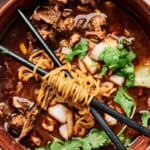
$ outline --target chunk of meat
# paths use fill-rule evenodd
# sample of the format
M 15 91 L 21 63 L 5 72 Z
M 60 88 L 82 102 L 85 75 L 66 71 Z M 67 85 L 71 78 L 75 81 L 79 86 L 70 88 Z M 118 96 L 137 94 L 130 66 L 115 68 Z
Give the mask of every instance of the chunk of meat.
M 74 18 L 70 16 L 71 17 L 67 17 L 67 18 L 63 20 L 61 19 L 58 24 L 57 26 L 57 30 L 60 32 L 72 31 L 74 27 Z
M 141 136 L 137 138 L 132 142 L 134 143 L 131 143 L 130 147 L 129 145 L 129 150 L 147 150 L 148 146 L 150 146 L 150 139 L 144 136 Z
M 69 43 L 68 40 L 64 39 L 60 41 L 59 44 L 60 47 L 69 47 Z
M 78 65 L 80 69 L 83 73 L 87 73 L 87 70 L 83 62 L 83 60 L 82 62 L 79 58 L 78 60 Z
M 64 9 L 62 15 L 63 17 L 67 17 L 71 15 L 72 13 L 72 9 Z
M 104 39 L 106 35 L 106 32 L 104 31 L 86 31 L 85 34 L 87 36 L 95 36 L 100 40 Z
M 11 114 L 11 111 L 9 107 L 6 103 L 2 102 L 0 104 L 0 120 L 2 120 Z
M 89 25 L 90 30 L 95 31 L 100 31 L 103 29 L 101 27 L 105 25 L 106 25 L 107 20 L 106 22 L 106 16 L 102 15 L 98 15 L 94 17 L 93 17 L 90 24 Z
M 40 28 L 42 29 L 38 29 L 38 30 L 40 34 L 43 38 L 43 39 L 47 40 L 45 39 L 51 39 L 49 40 L 53 41 L 56 35 L 56 34 L 53 29 L 48 29 Z
M 12 106 L 18 109 L 22 109 L 24 111 L 30 108 L 34 105 L 34 103 L 25 98 L 20 97 L 16 96 L 14 96 L 12 100 Z
M 106 18 L 106 15 L 101 13 L 102 14 L 93 13 L 89 13 L 91 14 L 83 15 L 77 15 L 74 20 L 74 23 L 76 27 L 80 27 L 84 29 L 88 28 L 87 27 L 91 30 L 89 31 L 93 30 L 91 31 L 97 31 L 102 30 L 101 27 L 102 25 L 103 27 L 102 22 L 100 23 L 96 23 L 96 25 L 92 25 L 95 23 L 93 21 L 95 21 L 95 18 L 91 23 L 91 21 L 92 19 L 96 17 L 96 19 L 98 15 L 101 19 L 102 16 L 102 18 Z
M 74 46 L 76 43 L 80 41 L 81 37 L 78 33 L 74 33 L 70 38 L 70 46 Z
M 56 25 L 60 19 L 61 15 L 61 13 L 56 6 L 54 7 L 55 6 L 51 6 L 47 7 L 44 7 L 44 9 L 38 9 L 37 12 L 36 10 L 32 16 L 34 20 L 39 21 L 41 20 L 45 22 L 54 26 L 56 26 Z
M 39 137 L 36 135 L 31 135 L 31 137 L 30 138 L 32 143 L 36 146 L 40 146 L 42 142 L 40 138 L 41 137 Z
M 37 110 L 37 106 L 33 106 L 31 110 L 26 112 L 25 116 L 25 120 L 20 134 L 19 136 L 19 140 L 20 140 L 24 137 L 32 130 L 34 121 L 35 121 L 39 113 L 38 108 Z
M 56 123 L 52 118 L 48 117 L 47 118 L 43 120 L 41 125 L 42 125 L 43 128 L 49 132 L 53 132 L 54 130 L 55 125 Z
M 20 133 L 22 129 L 23 125 L 25 121 L 25 119 L 24 115 L 20 114 L 17 115 L 13 117 L 12 118 L 10 122 L 9 123 L 9 129 L 12 134 L 16 136 L 18 136 Z

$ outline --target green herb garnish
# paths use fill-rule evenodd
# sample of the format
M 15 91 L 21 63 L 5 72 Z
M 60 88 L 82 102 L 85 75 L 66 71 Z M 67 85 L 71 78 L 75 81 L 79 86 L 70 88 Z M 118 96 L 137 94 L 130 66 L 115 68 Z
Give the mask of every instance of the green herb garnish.
M 123 87 L 120 87 L 118 91 L 117 92 L 116 96 L 114 98 L 114 102 L 115 102 L 121 106 L 121 107 L 129 118 L 129 115 L 130 117 L 134 104 L 132 97 L 131 97 L 128 95 Z
M 143 112 L 141 117 L 142 123 L 144 127 L 148 127 L 150 118 L 150 112 L 148 110 L 147 112 Z
M 88 42 L 86 41 L 81 41 L 81 42 L 74 46 L 74 49 L 73 47 L 72 51 L 69 55 L 68 54 L 66 58 L 67 60 L 67 61 L 71 62 L 74 58 L 75 56 L 79 56 L 80 59 L 84 59 L 85 55 L 86 56 L 88 48 Z
M 123 146 L 127 146 L 133 141 L 128 137 L 126 137 L 122 134 L 120 135 L 119 136 L 120 141 L 125 145 Z
M 105 76 L 107 73 L 108 69 L 106 65 L 103 65 L 103 66 L 100 73 L 101 76 Z
M 126 86 L 128 87 L 132 87 L 134 84 L 135 75 L 134 74 L 134 67 L 132 63 L 132 62 L 135 58 L 135 53 L 132 51 L 130 51 L 128 52 L 123 45 L 124 44 L 118 44 L 118 46 L 114 47 L 113 47 L 109 45 L 106 47 L 105 47 L 104 51 L 100 54 L 99 59 L 103 61 L 108 68 L 112 70 L 117 74 L 126 78 Z
M 99 148 L 104 146 L 108 144 L 109 144 L 110 141 L 108 137 L 104 131 L 100 131 L 97 129 L 93 129 L 86 137 L 82 138 L 73 138 L 72 140 L 68 141 L 64 141 L 64 142 L 60 140 L 55 139 L 52 143 L 45 147 L 41 148 L 36 148 L 36 150 L 72 150 L 70 149 L 77 150 L 90 150 Z

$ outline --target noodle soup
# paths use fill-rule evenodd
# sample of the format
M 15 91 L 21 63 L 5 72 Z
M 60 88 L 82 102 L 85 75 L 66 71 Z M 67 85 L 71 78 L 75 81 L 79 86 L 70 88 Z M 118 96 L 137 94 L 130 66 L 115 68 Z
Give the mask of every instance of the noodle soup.
M 88 150 L 87 146 L 91 149 L 114 149 L 114 147 L 105 133 L 98 125 L 91 113 L 89 105 L 93 96 L 115 110 L 133 119 L 140 124 L 148 128 L 150 115 L 149 109 L 150 107 L 150 94 L 149 90 L 150 86 L 148 73 L 150 64 L 149 40 L 140 26 L 133 18 L 121 10 L 117 5 L 110 1 L 105 1 L 99 6 L 93 1 L 85 1 L 83 0 L 73 3 L 62 0 L 55 1 L 50 0 L 35 9 L 28 15 L 32 22 L 49 46 L 54 50 L 56 55 L 64 65 L 58 69 L 32 34 L 22 22 L 21 20 L 17 20 L 2 42 L 10 48 L 36 65 L 34 71 L 31 71 L 25 67 L 18 64 L 9 58 L 1 56 L 1 82 L 0 89 L 1 103 L 0 107 L 1 113 L 1 122 L 7 131 L 27 149 L 36 149 L 40 148 L 53 150 L 58 149 L 68 149 L 75 148 Z M 120 138 L 126 147 L 133 149 L 140 145 L 140 142 L 131 144 L 139 136 L 138 141 L 145 140 L 145 145 L 142 145 L 143 149 L 149 145 L 149 139 L 120 123 L 114 118 L 105 113 L 100 112 L 108 124 Z M 42 77 L 35 73 L 38 66 L 49 72 L 46 76 Z M 72 75 L 73 79 L 66 78 L 63 71 L 66 70 Z M 21 25 L 21 29 L 17 28 Z

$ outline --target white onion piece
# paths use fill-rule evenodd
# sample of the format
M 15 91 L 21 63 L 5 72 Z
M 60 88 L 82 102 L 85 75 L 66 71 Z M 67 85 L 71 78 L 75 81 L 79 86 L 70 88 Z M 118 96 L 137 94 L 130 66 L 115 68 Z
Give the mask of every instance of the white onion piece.
M 99 64 L 91 59 L 88 55 L 83 59 L 83 62 L 90 73 L 92 73 L 92 74 L 96 72 L 98 68 Z
M 135 67 L 135 86 L 138 86 L 150 88 L 150 60 L 145 61 L 147 62 L 141 62 L 141 64 L 139 64 L 139 65 Z
M 111 75 L 110 77 L 110 81 L 111 81 L 116 84 L 120 86 L 122 86 L 125 80 L 125 78 L 121 76 L 115 75 Z
M 49 107 L 48 111 L 49 115 L 50 115 L 54 118 L 61 123 L 66 123 L 67 120 L 66 113 L 68 110 L 65 106 L 61 104 L 57 104 L 57 105 L 50 107 Z
M 61 51 L 62 53 L 67 55 L 71 53 L 73 51 L 69 48 L 65 47 L 63 47 Z
M 68 140 L 69 136 L 68 131 L 68 125 L 66 124 L 64 124 L 59 127 L 59 132 L 62 137 L 66 140 Z
M 106 43 L 102 42 L 98 44 L 97 44 L 93 50 L 92 51 L 90 55 L 91 58 L 95 60 L 99 60 L 99 55 L 103 52 L 105 47 L 107 46 Z
M 104 117 L 106 121 L 108 124 L 108 125 L 113 126 L 117 124 L 117 120 L 111 116 L 107 114 L 104 114 Z

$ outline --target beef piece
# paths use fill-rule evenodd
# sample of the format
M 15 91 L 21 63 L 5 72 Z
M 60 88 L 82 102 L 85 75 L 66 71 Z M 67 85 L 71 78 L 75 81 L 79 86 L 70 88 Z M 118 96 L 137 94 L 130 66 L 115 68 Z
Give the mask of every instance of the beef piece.
M 64 9 L 62 15 L 63 17 L 67 17 L 71 15 L 72 13 L 72 9 Z
M 36 120 L 38 113 L 37 107 L 35 106 L 34 106 L 29 110 L 25 112 L 27 113 L 23 114 L 17 114 L 13 116 L 12 117 L 8 124 L 9 124 L 8 129 L 14 136 L 18 137 L 19 141 L 20 140 L 24 137 L 32 130 L 34 121 Z
M 25 121 L 25 119 L 24 115 L 20 114 L 17 115 L 13 117 L 12 118 L 10 122 L 9 123 L 9 131 L 15 136 L 19 136 L 20 133 L 22 129 L 23 125 Z
M 25 117 L 25 119 L 21 132 L 19 136 L 19 139 L 22 139 L 24 137 L 32 130 L 34 121 L 35 121 L 39 113 L 39 112 L 36 106 L 34 106 L 31 110 L 26 112 Z
M 104 31 L 86 31 L 85 34 L 87 36 L 94 36 L 99 37 L 97 38 L 101 40 L 105 38 L 106 34 L 106 32 Z
M 89 26 L 90 30 L 95 31 L 100 31 L 103 29 L 101 27 L 105 25 L 106 25 L 106 17 L 102 15 L 98 15 L 94 17 L 91 19 L 91 22 Z
M 0 121 L 4 121 L 2 120 L 7 117 L 11 114 L 11 111 L 9 107 L 6 103 L 1 102 L 0 105 Z
M 74 18 L 72 17 L 67 17 L 66 19 L 62 20 L 60 20 L 58 24 L 57 29 L 59 32 L 63 32 L 72 31 L 74 27 Z
M 24 111 L 25 111 L 32 107 L 34 103 L 25 98 L 20 97 L 16 96 L 14 96 L 12 100 L 12 103 L 13 107 L 18 108 L 16 109 L 20 109 Z
M 70 45 L 73 46 L 78 42 L 80 41 L 81 37 L 78 33 L 74 33 L 70 38 Z
M 34 20 L 39 21 L 41 20 L 45 22 L 46 23 L 50 24 L 54 26 L 56 26 L 58 22 L 60 19 L 61 13 L 58 9 L 57 6 L 48 6 L 50 7 L 45 7 L 34 12 L 34 14 L 32 16 Z

